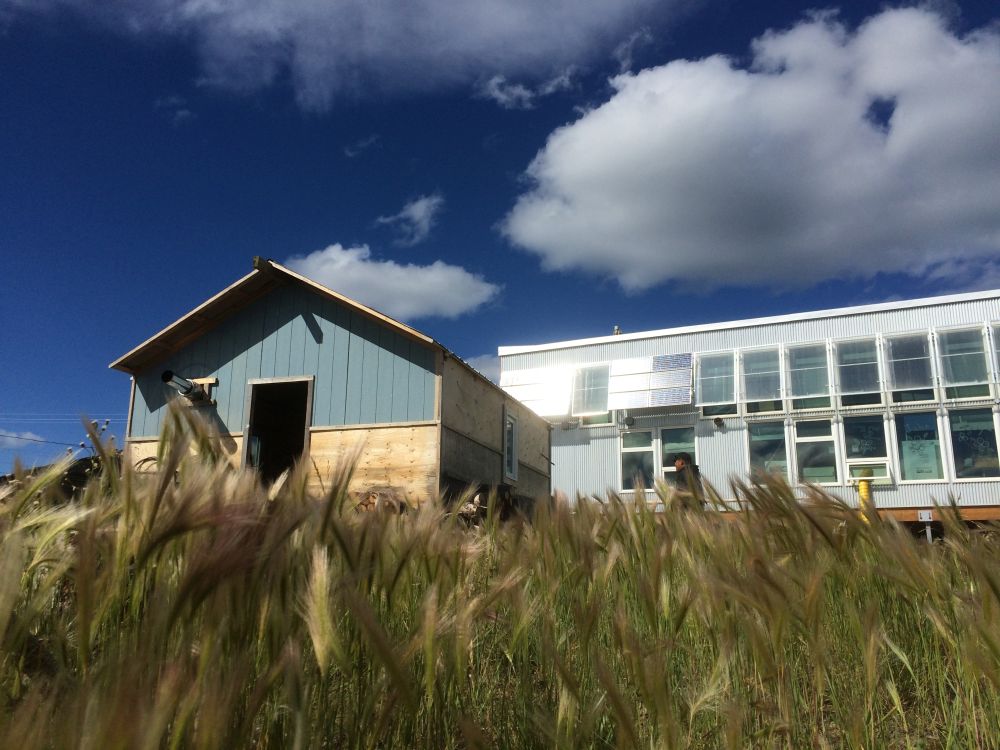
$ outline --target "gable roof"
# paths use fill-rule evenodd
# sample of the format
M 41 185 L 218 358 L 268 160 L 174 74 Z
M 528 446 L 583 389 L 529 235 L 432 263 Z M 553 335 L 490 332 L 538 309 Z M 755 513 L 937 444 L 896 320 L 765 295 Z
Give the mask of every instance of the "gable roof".
M 232 315 L 277 287 L 287 284 L 297 284 L 343 304 L 358 312 L 392 328 L 413 339 L 453 355 L 432 338 L 396 320 L 311 280 L 271 260 L 255 257 L 253 271 L 207 300 L 173 323 L 111 363 L 110 368 L 134 375 L 181 348 L 210 330 Z

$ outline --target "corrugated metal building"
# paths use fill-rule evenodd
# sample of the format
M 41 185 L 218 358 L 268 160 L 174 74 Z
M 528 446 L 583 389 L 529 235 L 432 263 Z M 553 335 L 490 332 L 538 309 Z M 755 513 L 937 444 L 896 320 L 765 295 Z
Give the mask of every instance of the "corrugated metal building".
M 812 482 L 856 504 L 858 478 L 872 478 L 877 508 L 910 510 L 893 514 L 916 521 L 917 510 L 954 497 L 976 517 L 988 517 L 990 506 L 1000 506 L 1000 461 L 997 436 L 1000 389 L 1000 290 L 525 346 L 500 347 L 501 387 L 552 422 L 552 487 L 568 494 L 634 493 L 636 485 L 670 480 L 675 452 L 691 452 L 706 479 L 726 495 L 730 477 L 746 477 L 753 471 L 779 473 L 797 487 Z

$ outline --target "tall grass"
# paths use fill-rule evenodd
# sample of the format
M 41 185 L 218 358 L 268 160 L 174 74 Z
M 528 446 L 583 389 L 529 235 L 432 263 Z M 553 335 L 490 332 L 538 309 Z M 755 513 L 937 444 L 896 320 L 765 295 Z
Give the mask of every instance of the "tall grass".
M 0 747 L 132 748 L 337 747 L 841 747 L 960 748 L 1000 746 L 1000 555 L 994 534 L 972 534 L 949 516 L 945 542 L 927 546 L 893 523 L 867 519 L 817 491 L 801 503 L 783 483 L 737 484 L 732 490 L 750 510 L 735 516 L 670 507 L 660 515 L 611 497 L 604 502 L 582 501 L 573 509 L 541 503 L 530 521 L 466 528 L 435 505 L 402 516 L 354 512 L 345 472 L 322 499 L 307 496 L 305 465 L 271 498 L 250 474 L 230 470 L 209 434 L 182 411 L 171 416 L 156 475 L 102 473 L 70 505 L 49 502 L 61 467 L 25 481 L 0 501 Z

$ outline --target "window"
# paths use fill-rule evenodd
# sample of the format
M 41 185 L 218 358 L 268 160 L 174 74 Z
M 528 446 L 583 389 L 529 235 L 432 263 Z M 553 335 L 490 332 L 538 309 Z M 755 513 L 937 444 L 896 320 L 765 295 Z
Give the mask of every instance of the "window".
M 782 474 L 787 477 L 788 466 L 784 426 L 782 421 L 749 423 L 748 428 L 749 454 L 751 472 L 762 472 L 768 474 Z
M 675 472 L 674 462 L 677 454 L 684 452 L 691 454 L 693 463 L 697 464 L 697 459 L 695 435 L 695 429 L 692 425 L 688 427 L 666 428 L 661 430 L 661 449 L 662 465 L 664 476 Z
M 517 481 L 518 472 L 517 439 L 517 419 L 515 415 L 505 410 L 504 419 L 504 471 L 505 479 Z
M 917 412 L 896 415 L 895 420 L 897 442 L 899 453 L 901 479 L 905 481 L 936 480 L 943 478 L 942 463 L 936 416 L 935 412 Z
M 987 408 L 956 411 L 950 411 L 951 436 L 955 466 L 955 477 L 960 479 L 1000 477 L 1000 458 L 998 454 L 997 443 L 992 410 Z
M 995 377 L 1000 381 L 1000 325 L 992 325 L 992 335 L 994 355 L 994 367 Z
M 826 344 L 813 344 L 811 345 L 789 347 L 787 351 L 787 366 L 789 389 L 793 409 L 826 408 L 830 407 L 829 394 L 829 380 Z
M 899 402 L 930 400 L 934 398 L 929 342 L 927 335 L 920 334 L 894 337 L 887 339 L 890 380 L 894 401 Z
M 836 452 L 833 437 L 831 420 L 809 420 L 795 423 L 795 442 L 797 477 L 799 482 L 834 484 L 838 482 Z
M 946 388 L 946 398 L 989 397 L 989 375 L 982 331 L 978 329 L 938 332 L 938 348 L 942 382 Z
M 780 356 L 777 349 L 749 351 L 743 353 L 743 397 L 747 402 L 747 412 L 772 411 L 782 410 L 781 389 Z
M 734 356 L 732 351 L 720 354 L 699 355 L 698 360 L 697 403 L 701 405 L 728 404 L 735 402 L 735 383 Z
M 612 424 L 612 412 L 608 411 L 600 414 L 590 415 L 581 417 L 580 422 L 580 426 L 591 426 Z
M 654 482 L 654 457 L 652 431 L 634 431 L 622 433 L 622 451 L 621 455 L 622 469 L 622 489 L 628 491 L 634 490 L 640 486 L 647 489 L 652 489 Z
M 889 478 L 887 445 L 884 418 L 880 415 L 844 417 L 844 449 L 849 478 Z
M 607 365 L 583 368 L 577 371 L 575 376 L 572 403 L 572 416 L 584 416 L 604 414 L 608 411 L 608 399 L 609 369 Z
M 839 389 L 841 405 L 845 407 L 869 404 L 879 404 L 882 400 L 877 345 L 874 339 L 846 341 L 836 343 Z

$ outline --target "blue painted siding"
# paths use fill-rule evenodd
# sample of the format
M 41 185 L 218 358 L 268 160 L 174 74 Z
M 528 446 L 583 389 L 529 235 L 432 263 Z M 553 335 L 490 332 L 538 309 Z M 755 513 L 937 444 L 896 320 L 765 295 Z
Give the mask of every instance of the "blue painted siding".
M 154 437 L 160 432 L 170 391 L 160 381 L 160 372 L 169 368 L 186 377 L 218 377 L 219 383 L 213 393 L 218 407 L 204 410 L 221 431 L 240 432 L 244 428 L 247 381 L 255 378 L 315 376 L 312 425 L 324 426 L 430 420 L 434 417 L 434 350 L 341 304 L 291 284 L 275 290 L 137 377 L 132 427 L 132 437 Z

